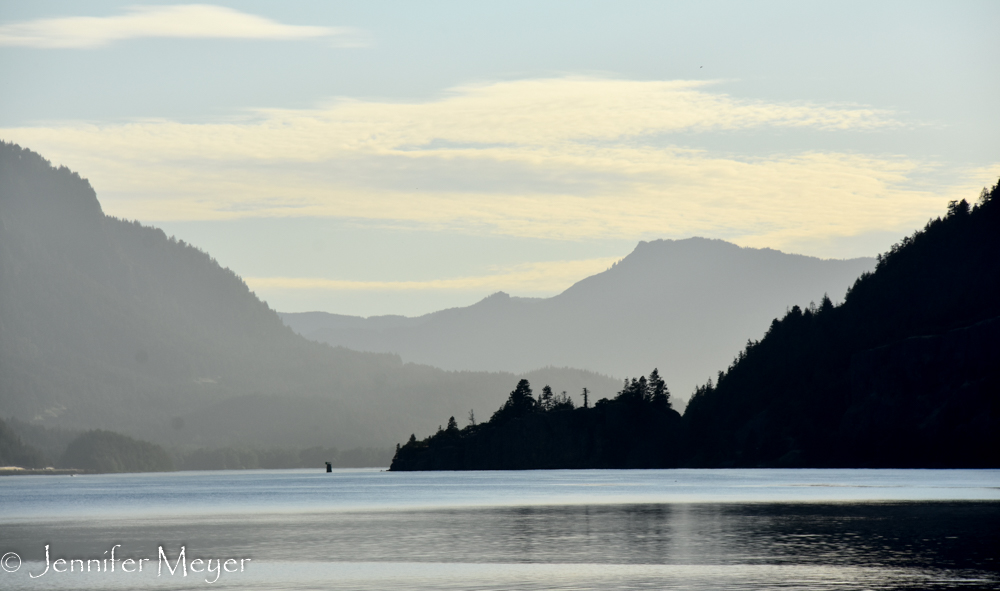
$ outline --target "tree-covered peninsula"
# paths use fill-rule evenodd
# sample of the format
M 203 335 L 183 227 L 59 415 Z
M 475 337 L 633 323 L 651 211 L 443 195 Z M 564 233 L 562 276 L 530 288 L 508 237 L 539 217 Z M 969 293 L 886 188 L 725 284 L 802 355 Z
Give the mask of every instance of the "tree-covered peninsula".
M 398 447 L 391 470 L 537 469 L 568 468 L 657 468 L 677 466 L 682 457 L 683 423 L 680 415 L 671 406 L 667 386 L 654 368 L 650 376 L 629 380 L 613 399 L 601 399 L 591 406 L 584 390 L 584 407 L 576 408 L 571 398 L 564 392 L 557 395 L 546 385 L 536 398 L 527 380 L 521 380 L 504 403 L 486 423 L 475 424 L 473 416 L 465 428 L 459 429 L 454 416 L 435 434 L 421 441 L 412 436 L 405 446 Z
M 523 380 L 489 422 L 459 429 L 455 421 L 422 441 L 413 437 L 398 449 L 391 470 L 673 467 L 1000 467 L 1000 190 L 999 185 L 984 190 L 973 206 L 965 200 L 950 202 L 946 216 L 934 219 L 878 257 L 876 271 L 860 276 L 839 306 L 824 296 L 819 305 L 791 308 L 783 318 L 775 319 L 761 340 L 750 340 L 730 366 L 695 391 L 682 418 L 670 407 L 668 391 L 656 375 L 627 382 L 615 398 L 576 409 L 568 398 L 536 397 Z

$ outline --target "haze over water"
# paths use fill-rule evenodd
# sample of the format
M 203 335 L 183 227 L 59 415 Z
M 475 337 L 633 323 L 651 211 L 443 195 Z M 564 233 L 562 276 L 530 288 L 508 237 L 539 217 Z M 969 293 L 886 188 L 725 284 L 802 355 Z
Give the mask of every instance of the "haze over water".
M 15 572 L 0 572 L 0 587 L 16 589 L 205 588 L 216 573 L 156 575 L 158 547 L 162 546 L 172 566 L 184 545 L 187 559 L 251 558 L 243 572 L 221 572 L 209 588 L 270 589 L 758 589 L 779 587 L 797 589 L 1000 588 L 996 550 L 1000 545 L 1000 470 L 700 470 L 387 473 L 375 470 L 298 471 L 193 472 L 55 477 L 11 477 L 0 479 L 0 551 L 18 553 L 25 563 Z M 104 559 L 116 543 L 117 572 L 45 572 L 44 546 L 48 543 L 52 559 Z M 142 573 L 121 573 L 121 558 L 151 558 Z

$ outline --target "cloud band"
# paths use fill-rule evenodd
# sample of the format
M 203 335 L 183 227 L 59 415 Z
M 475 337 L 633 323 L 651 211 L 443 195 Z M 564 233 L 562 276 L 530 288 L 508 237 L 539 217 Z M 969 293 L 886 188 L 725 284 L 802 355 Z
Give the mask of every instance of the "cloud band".
M 107 45 L 113 42 L 144 37 L 175 38 L 269 39 L 278 40 L 330 37 L 351 33 L 352 29 L 339 27 L 303 26 L 282 24 L 266 18 L 224 7 L 209 5 L 176 5 L 172 6 L 150 6 L 130 8 L 126 14 L 103 17 L 68 17 L 43 19 L 0 26 L 0 46 L 13 46 L 43 48 L 93 48 Z

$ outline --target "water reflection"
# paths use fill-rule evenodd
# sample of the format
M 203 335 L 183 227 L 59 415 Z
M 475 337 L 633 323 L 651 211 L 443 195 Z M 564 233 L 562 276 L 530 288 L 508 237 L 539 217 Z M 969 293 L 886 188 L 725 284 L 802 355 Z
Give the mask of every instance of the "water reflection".
M 42 560 L 44 544 L 51 544 L 54 556 L 100 556 L 114 544 L 122 544 L 121 555 L 155 556 L 160 544 L 174 552 L 182 545 L 199 556 L 252 556 L 256 574 L 231 583 L 244 588 L 386 588 L 523 589 L 756 588 L 954 588 L 966 586 L 1000 589 L 997 557 L 1000 546 L 1000 503 L 992 502 L 895 503 L 671 504 L 540 506 L 357 512 L 226 515 L 216 518 L 202 516 L 159 519 L 102 519 L 61 523 L 15 523 L 2 526 L 3 551 L 16 551 L 26 560 Z M 95 588 L 123 584 L 107 577 L 82 582 Z M 33 588 L 24 577 L 7 576 L 0 583 L 14 582 L 13 588 Z

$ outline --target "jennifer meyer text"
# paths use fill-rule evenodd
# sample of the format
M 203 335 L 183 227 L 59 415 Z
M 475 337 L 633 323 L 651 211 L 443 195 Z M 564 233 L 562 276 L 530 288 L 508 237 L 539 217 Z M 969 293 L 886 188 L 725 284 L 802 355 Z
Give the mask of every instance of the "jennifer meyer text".
M 204 575 L 206 583 L 215 583 L 224 573 L 241 573 L 245 571 L 252 558 L 188 558 L 185 546 L 181 546 L 179 552 L 172 561 L 162 545 L 158 547 L 158 555 L 154 558 L 121 557 L 121 544 L 115 544 L 100 557 L 92 558 L 52 558 L 50 554 L 50 545 L 45 545 L 45 562 L 34 572 L 28 572 L 28 576 L 32 579 L 72 573 L 78 576 L 82 573 L 113 573 L 124 576 L 135 573 L 148 572 L 155 568 L 157 577 L 166 576 L 176 576 L 183 577 Z M 7 577 L 21 570 L 22 563 L 19 555 L 13 552 L 7 552 L 0 559 L 0 566 Z

